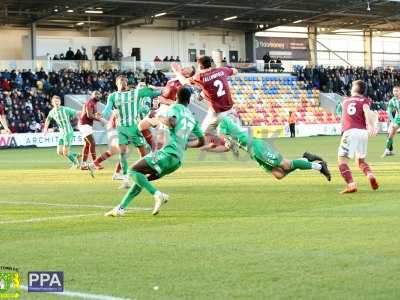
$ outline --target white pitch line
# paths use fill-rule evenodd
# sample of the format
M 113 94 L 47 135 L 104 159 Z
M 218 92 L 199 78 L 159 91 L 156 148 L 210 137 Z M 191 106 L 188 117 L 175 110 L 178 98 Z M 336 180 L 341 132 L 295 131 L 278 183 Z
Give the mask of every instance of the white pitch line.
M 59 203 L 55 203 L 37 202 L 17 201 L 0 201 L 0 204 L 21 205 L 31 205 L 36 206 L 34 205 L 42 206 L 63 207 L 85 208 L 100 208 L 104 209 L 109 208 L 113 208 L 114 206 L 101 205 L 83 204 L 77 204 Z M 149 211 L 153 209 L 151 208 L 132 207 L 134 208 L 129 208 L 128 211 L 130 210 L 145 211 Z
M 73 298 L 85 299 L 98 300 L 129 300 L 131 299 L 125 298 L 121 298 L 112 296 L 95 294 L 84 293 L 80 292 L 76 292 L 64 290 L 64 292 L 58 292 L 52 293 L 50 294 L 61 296 Z M 20 287 L 24 290 L 28 290 L 28 287 L 26 286 L 21 285 Z
M 97 213 L 94 213 L 90 214 L 70 215 L 59 216 L 53 217 L 47 217 L 35 218 L 18 220 L 0 221 L 0 225 L 3 224 L 12 224 L 29 223 L 33 223 L 46 221 L 57 220 L 79 218 L 93 216 L 100 216 L 103 214 Z

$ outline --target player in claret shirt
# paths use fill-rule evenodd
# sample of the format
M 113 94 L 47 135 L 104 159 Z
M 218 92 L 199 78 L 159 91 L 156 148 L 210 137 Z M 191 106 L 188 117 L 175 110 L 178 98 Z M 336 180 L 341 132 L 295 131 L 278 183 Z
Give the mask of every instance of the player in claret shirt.
M 344 98 L 342 112 L 342 137 L 338 152 L 338 158 L 339 170 L 347 185 L 346 189 L 341 192 L 343 194 L 357 192 L 357 184 L 353 180 L 352 173 L 348 165 L 350 159 L 356 158 L 359 167 L 368 178 L 371 186 L 373 190 L 378 189 L 379 185 L 366 160 L 368 139 L 369 135 L 373 136 L 377 134 L 377 114 L 370 110 L 370 98 L 363 96 L 366 90 L 366 85 L 362 80 L 357 80 L 352 83 L 351 97 Z
M 78 128 L 84 140 L 84 145 L 82 151 L 82 157 L 81 170 L 89 170 L 93 167 L 89 164 L 87 164 L 87 161 L 89 154 L 91 155 L 93 162 L 96 161 L 96 154 L 95 141 L 93 135 L 93 124 L 95 120 L 100 122 L 101 118 L 97 111 L 97 104 L 101 95 L 99 92 L 95 91 L 91 93 L 91 97 L 84 105 L 81 112 L 79 120 Z
M 211 57 L 207 56 L 201 56 L 197 62 L 200 71 L 190 78 L 185 78 L 182 73 L 182 70 L 178 64 L 172 64 L 171 66 L 177 77 L 183 84 L 192 84 L 198 86 L 202 89 L 202 94 L 209 103 L 209 109 L 207 115 L 202 124 L 202 129 L 205 134 L 209 134 L 216 135 L 216 129 L 220 121 L 225 117 L 229 117 L 235 120 L 236 118 L 233 108 L 233 102 L 228 81 L 228 77 L 232 76 L 237 74 L 237 69 L 225 67 L 221 67 L 213 68 Z

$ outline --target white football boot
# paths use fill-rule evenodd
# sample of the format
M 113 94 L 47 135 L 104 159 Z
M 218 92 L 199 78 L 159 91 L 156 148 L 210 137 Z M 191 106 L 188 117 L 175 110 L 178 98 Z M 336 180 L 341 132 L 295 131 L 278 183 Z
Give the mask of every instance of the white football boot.
M 169 195 L 166 194 L 159 191 L 157 191 L 154 195 L 155 204 L 154 207 L 152 214 L 155 215 L 157 215 L 160 211 L 161 206 L 166 203 L 167 203 L 169 199 Z
M 120 217 L 124 215 L 126 210 L 123 208 L 119 206 L 118 206 L 114 208 L 108 212 L 104 214 L 104 216 L 109 217 Z

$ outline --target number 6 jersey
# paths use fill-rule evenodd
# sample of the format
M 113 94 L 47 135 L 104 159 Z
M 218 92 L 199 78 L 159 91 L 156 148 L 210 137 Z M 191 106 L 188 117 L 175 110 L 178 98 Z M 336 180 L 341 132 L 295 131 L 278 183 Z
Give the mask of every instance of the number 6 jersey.
M 344 99 L 342 106 L 342 133 L 350 129 L 367 129 L 366 121 L 363 106 L 366 105 L 370 106 L 371 101 L 368 97 L 358 96 L 354 96 L 352 97 L 348 97 Z

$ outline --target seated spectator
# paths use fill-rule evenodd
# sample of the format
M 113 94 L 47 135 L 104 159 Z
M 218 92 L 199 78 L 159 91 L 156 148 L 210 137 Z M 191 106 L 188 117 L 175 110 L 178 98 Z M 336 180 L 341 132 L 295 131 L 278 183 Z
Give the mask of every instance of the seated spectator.
M 157 56 L 154 58 L 154 62 L 161 62 L 161 59 Z
M 87 55 L 86 50 L 83 46 L 82 49 L 82 60 L 88 60 L 88 56 Z
M 56 54 L 55 54 L 53 58 L 53 60 L 60 60 L 59 56 Z
M 169 60 L 168 56 L 166 56 L 163 60 L 164 62 L 168 62 Z
M 120 48 L 117 48 L 115 52 L 114 59 L 117 61 L 121 61 L 123 57 L 123 53 L 121 52 Z
M 175 61 L 172 55 L 169 60 L 170 62 L 174 62 Z
M 181 61 L 179 57 L 180 56 L 177 56 L 175 61 L 177 62 L 181 62 Z

